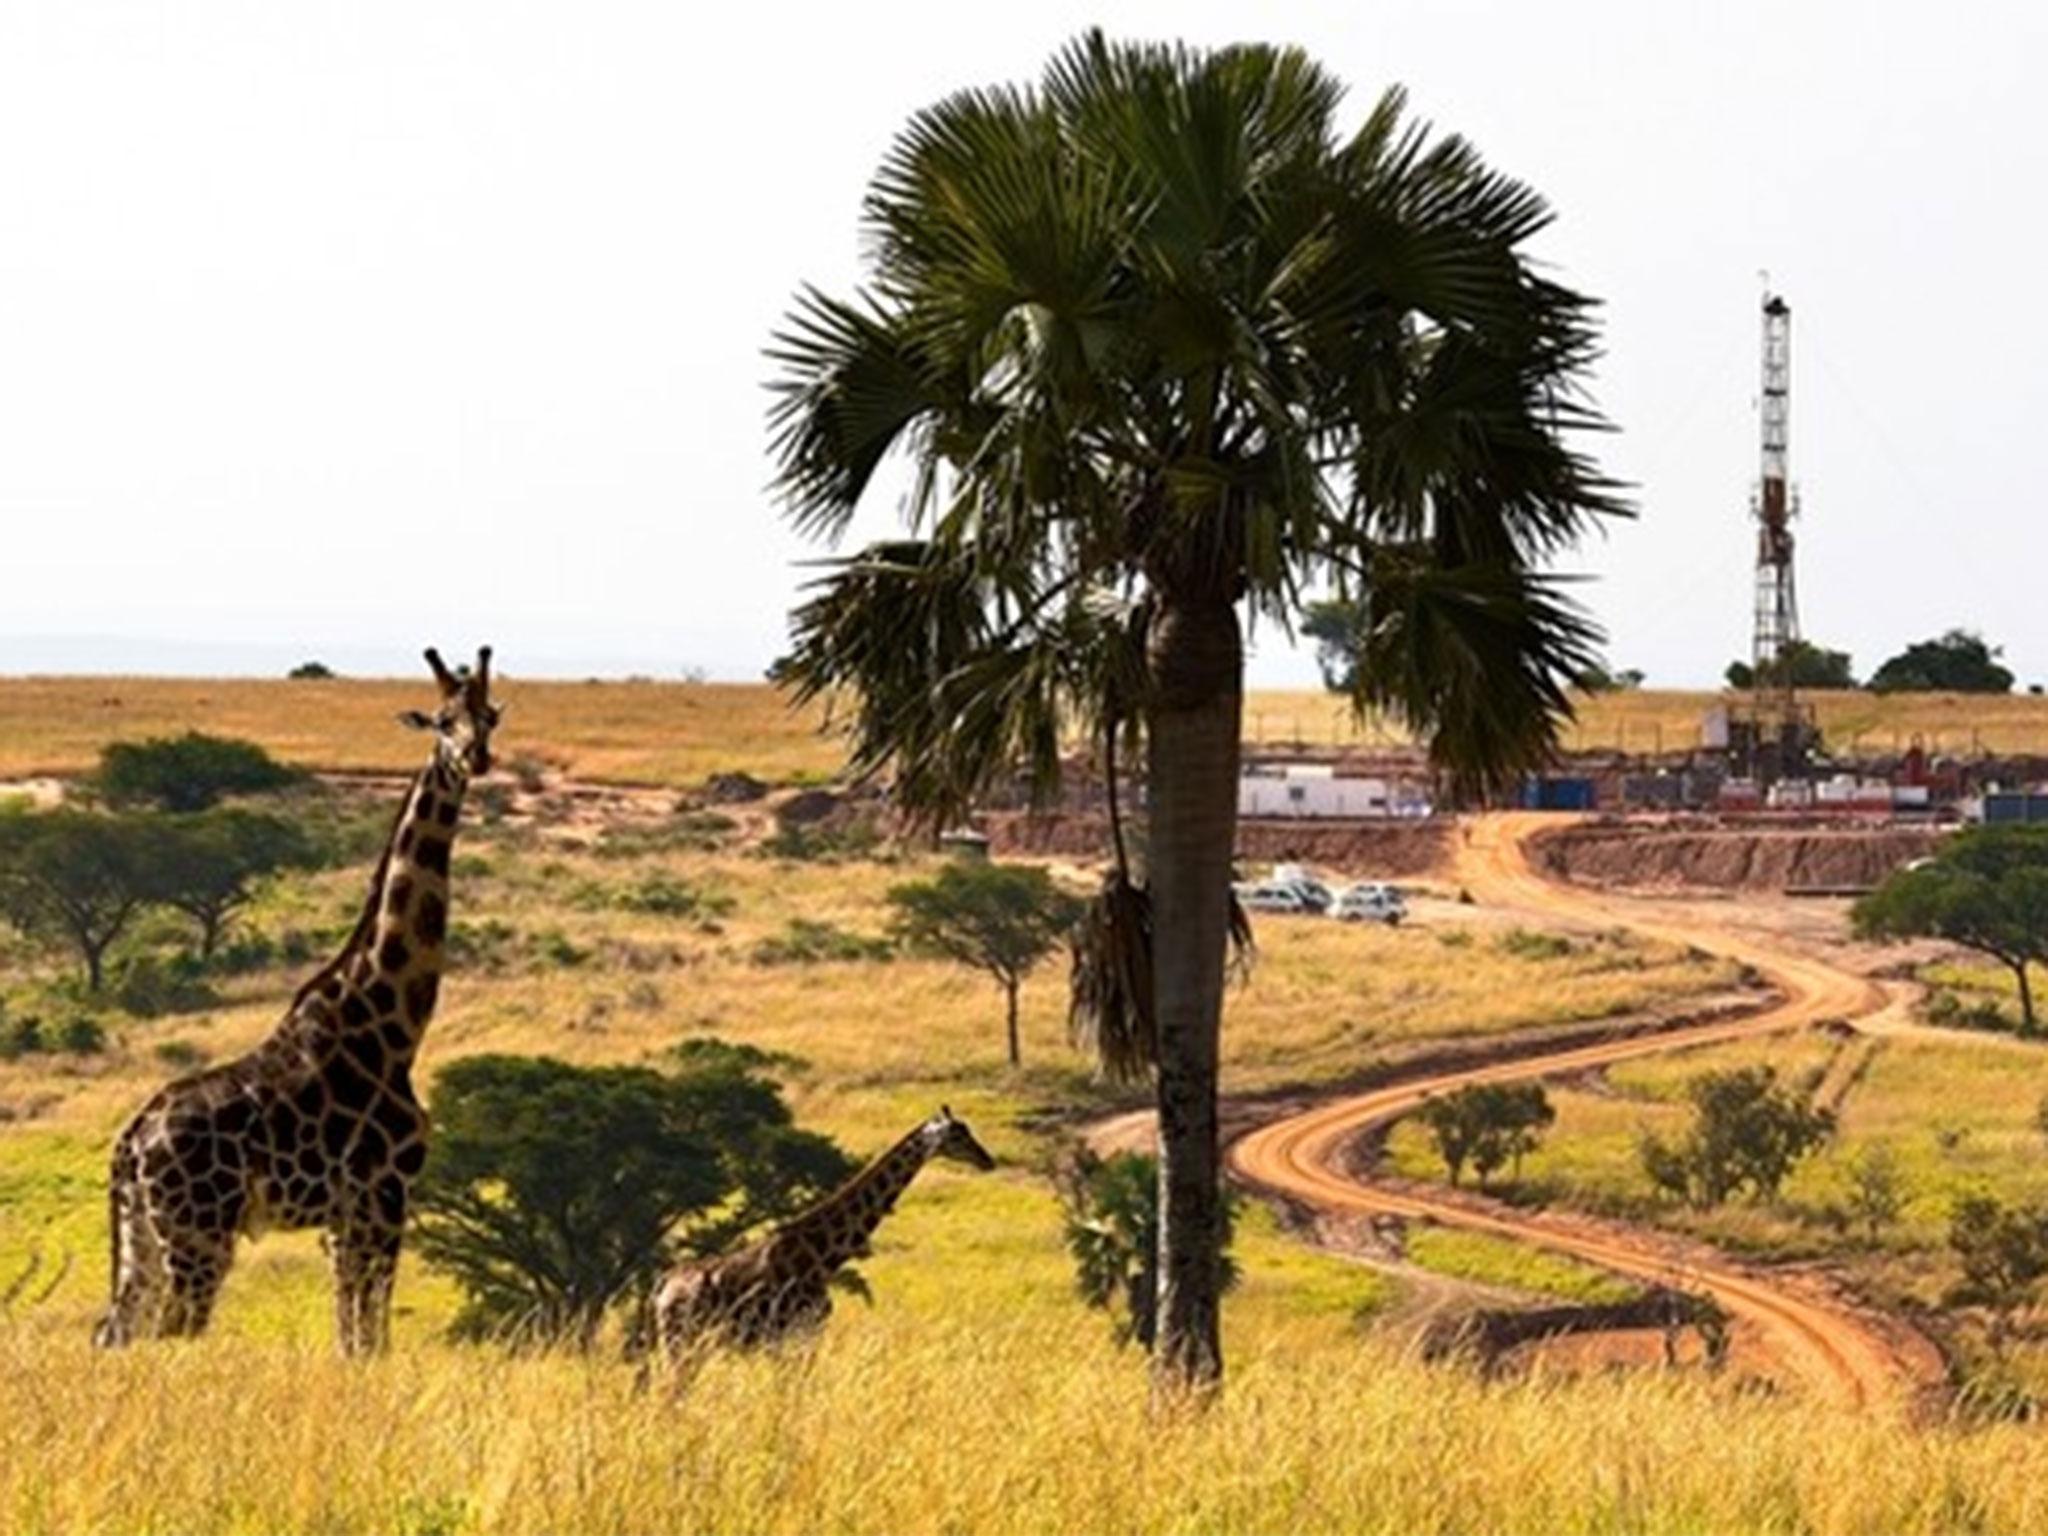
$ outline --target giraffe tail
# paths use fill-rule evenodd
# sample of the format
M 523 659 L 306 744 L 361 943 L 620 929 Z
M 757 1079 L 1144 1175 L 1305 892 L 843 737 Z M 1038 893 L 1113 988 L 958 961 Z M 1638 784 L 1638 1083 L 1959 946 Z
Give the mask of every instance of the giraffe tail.
M 107 1312 L 95 1328 L 94 1340 L 95 1346 L 106 1347 L 112 1343 L 118 1310 L 122 1275 L 123 1238 L 122 1233 L 122 1205 L 117 1166 L 109 1180 L 108 1192 L 109 1242 L 109 1295 Z

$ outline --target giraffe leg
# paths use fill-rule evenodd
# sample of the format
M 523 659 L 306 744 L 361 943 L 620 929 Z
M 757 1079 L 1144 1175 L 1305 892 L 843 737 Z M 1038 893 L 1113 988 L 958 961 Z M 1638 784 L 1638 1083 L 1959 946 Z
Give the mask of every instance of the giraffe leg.
M 329 1234 L 336 1286 L 338 1341 L 344 1353 L 354 1355 L 381 1353 L 388 1348 L 390 1300 L 401 1244 L 404 1194 L 400 1190 L 394 1203 L 389 1189 L 379 1189 L 384 1198 L 352 1202 L 348 1216 Z
M 183 1233 L 169 1245 L 165 1258 L 169 1281 L 156 1332 L 162 1337 L 196 1337 L 204 1332 L 232 1259 L 233 1234 Z

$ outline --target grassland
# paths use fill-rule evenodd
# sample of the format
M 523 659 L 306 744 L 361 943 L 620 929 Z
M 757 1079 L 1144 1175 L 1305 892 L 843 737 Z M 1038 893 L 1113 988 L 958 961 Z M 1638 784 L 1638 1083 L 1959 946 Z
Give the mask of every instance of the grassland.
M 1249 1208 L 1237 1239 L 1244 1280 L 1226 1310 L 1232 1377 L 1223 1404 L 1186 1420 L 1148 1415 L 1140 1366 L 1073 1297 L 1058 1215 L 1041 1168 L 1060 1125 L 1111 1099 L 1067 1046 L 1054 975 L 1025 988 L 1024 1070 L 1002 1066 L 999 997 L 967 973 L 915 959 L 768 964 L 759 955 L 796 918 L 881 933 L 890 884 L 921 872 L 917 861 L 832 864 L 762 858 L 682 820 L 640 826 L 629 858 L 588 846 L 589 830 L 518 823 L 466 829 L 456 860 L 457 960 L 426 1053 L 428 1069 L 483 1050 L 642 1060 L 689 1035 L 716 1034 L 800 1057 L 788 1091 L 803 1122 L 872 1152 L 939 1101 L 951 1102 L 1002 1162 L 996 1174 L 928 1173 L 882 1232 L 864 1267 L 875 1305 L 846 1301 L 815 1350 L 715 1364 L 680 1399 L 637 1395 L 611 1358 L 519 1357 L 444 1341 L 456 1299 L 445 1279 L 409 1260 L 400 1274 L 395 1351 L 386 1361 L 346 1365 L 332 1357 L 324 1263 L 311 1236 L 274 1237 L 244 1249 L 213 1333 L 108 1358 L 91 1355 L 84 1334 L 104 1292 L 104 1149 L 124 1115 L 169 1071 L 165 1045 L 219 1059 L 257 1039 L 303 965 L 247 973 L 202 1011 L 121 1023 L 111 1052 L 0 1063 L 0 1288 L 37 1257 L 44 1266 L 0 1331 L 0 1531 L 1693 1531 L 2039 1529 L 2048 1515 L 2039 1435 L 2019 1425 L 1920 1428 L 1763 1399 L 1707 1379 L 1641 1377 L 1486 1384 L 1454 1367 L 1425 1367 L 1372 1321 L 1398 1302 L 1398 1282 L 1283 1235 L 1266 1210 Z M 1397 1044 L 1628 1011 L 1729 983 L 1727 967 L 1671 946 L 1585 936 L 1549 944 L 1475 924 L 1394 931 L 1279 918 L 1262 921 L 1253 979 L 1229 997 L 1225 1078 L 1236 1088 L 1334 1079 Z M 708 772 L 820 773 L 809 728 L 759 732 L 767 690 L 737 690 L 679 748 L 648 746 L 652 727 L 632 710 L 575 726 L 589 758 L 550 758 L 573 773 L 687 782 Z M 327 757 L 336 740 L 276 716 L 279 699 L 331 699 L 331 685 L 232 685 L 260 689 L 222 719 L 161 710 L 128 735 L 196 725 L 278 744 L 298 761 L 406 767 L 418 744 L 381 723 L 418 690 L 343 684 L 364 731 L 398 743 L 387 761 Z M 1446 1275 L 1603 1300 L 1612 1282 L 1507 1243 L 1418 1229 L 1409 1257 Z M 272 892 L 247 919 L 256 929 L 334 942 L 354 915 L 363 872 L 300 877 Z M 1888 1065 L 1904 1068 L 1898 1135 L 1941 1123 L 1940 1084 L 1914 1083 L 1905 1041 L 1890 1048 L 1849 1102 L 1861 1111 Z M 1629 1114 L 1674 1114 L 1676 1087 L 1699 1061 L 1630 1066 Z M 0 954 L 10 1006 L 56 1006 L 50 976 L 17 945 Z M 537 684 L 507 748 L 570 754 Z M 51 728 L 68 753 L 11 770 L 91 760 L 106 719 Z M 649 881 L 706 897 L 694 913 L 634 910 Z M 2003 1170 L 2017 1145 L 1972 1110 L 1971 1145 Z M 1970 1078 L 1960 1091 L 2018 1105 L 2033 1089 Z M 1562 1123 L 1549 1144 L 1558 1156 L 1579 1139 Z
M 567 830 L 523 824 L 470 829 L 457 850 L 453 969 L 426 1053 L 429 1069 L 477 1052 L 543 1053 L 583 1062 L 646 1059 L 683 1037 L 711 1035 L 748 1042 L 801 1060 L 788 1089 L 802 1117 L 858 1151 L 877 1149 L 944 1100 L 969 1117 L 1015 1170 L 1012 1181 L 976 1181 L 974 1202 L 1021 1191 L 1002 1217 L 1057 1250 L 1053 1207 L 1034 1169 L 1049 1143 L 1023 1126 L 1055 1122 L 1112 1099 L 1066 1040 L 1063 985 L 1053 966 L 1024 988 L 1024 1070 L 1003 1066 L 999 992 L 974 974 L 918 958 L 765 964 L 761 949 L 798 917 L 856 936 L 886 932 L 888 888 L 926 870 L 919 861 L 823 863 L 764 858 L 747 847 L 660 846 L 701 840 L 691 821 L 641 825 L 635 857 L 622 858 L 560 840 Z M 1232 992 L 1225 1035 L 1226 1081 L 1241 1090 L 1342 1078 L 1391 1045 L 1627 1012 L 1729 983 L 1728 967 L 1670 946 L 1605 942 L 1537 952 L 1458 929 L 1401 929 L 1274 917 L 1262 921 L 1252 979 Z M 271 1026 L 301 967 L 279 965 L 223 983 L 217 1006 L 146 1022 L 113 1016 L 117 1049 L 105 1057 L 30 1056 L 0 1068 L 0 1277 L 12 1277 L 39 1249 L 53 1266 L 68 1251 L 76 1262 L 49 1305 L 81 1319 L 102 1295 L 103 1152 L 123 1116 L 168 1074 L 163 1047 L 219 1060 L 251 1045 Z M 324 1335 L 321 1262 L 311 1240 L 273 1239 L 249 1250 L 223 1304 L 222 1328 L 247 1337 Z M 287 881 L 247 917 L 252 930 L 318 950 L 339 942 L 360 902 L 361 870 Z M 412 1274 L 401 1299 L 423 1338 L 444 1324 L 453 1298 L 430 1275 Z M 15 1014 L 69 1007 L 18 971 L 0 990 Z M 631 909 L 649 889 L 702 910 L 664 915 Z M 1370 1280 L 1351 1268 L 1355 1311 Z
M 422 679 L 318 681 L 109 678 L 0 678 L 0 778 L 73 772 L 89 767 L 103 743 L 195 729 L 259 740 L 287 761 L 314 768 L 397 771 L 413 765 L 417 745 L 391 722 L 397 711 L 418 706 L 425 683 Z M 720 771 L 744 771 L 775 782 L 835 776 L 844 760 L 840 741 L 821 732 L 822 708 L 793 709 L 784 695 L 766 684 L 521 681 L 515 667 L 499 692 L 514 705 L 506 750 L 534 757 L 582 779 L 687 786 Z M 1895 695 L 1815 694 L 1821 728 L 1835 745 L 1881 753 L 1920 738 L 1933 750 L 2048 753 L 2048 699 L 2029 696 Z M 1585 697 L 1566 745 L 1582 749 L 1682 750 L 1698 745 L 1701 715 L 1722 697 L 1714 693 L 1646 690 Z M 1253 692 L 1245 706 L 1247 740 L 1264 744 L 1369 745 L 1405 741 L 1405 734 L 1386 721 L 1361 721 L 1327 692 Z

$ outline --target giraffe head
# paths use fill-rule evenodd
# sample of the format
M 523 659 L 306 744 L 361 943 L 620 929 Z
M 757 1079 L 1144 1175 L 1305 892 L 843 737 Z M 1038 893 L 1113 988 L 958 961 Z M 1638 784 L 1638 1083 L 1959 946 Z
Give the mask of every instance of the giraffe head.
M 475 670 L 461 666 L 451 673 L 434 647 L 426 648 L 425 657 L 441 690 L 440 708 L 432 715 L 417 710 L 400 714 L 400 722 L 412 728 L 435 731 L 437 758 L 469 775 L 487 774 L 491 766 L 490 738 L 505 709 L 489 698 L 491 647 L 479 648 Z
M 958 1161 L 984 1171 L 995 1168 L 995 1160 L 977 1140 L 964 1122 L 954 1117 L 949 1107 L 942 1107 L 939 1113 L 926 1122 L 920 1131 L 929 1157 Z

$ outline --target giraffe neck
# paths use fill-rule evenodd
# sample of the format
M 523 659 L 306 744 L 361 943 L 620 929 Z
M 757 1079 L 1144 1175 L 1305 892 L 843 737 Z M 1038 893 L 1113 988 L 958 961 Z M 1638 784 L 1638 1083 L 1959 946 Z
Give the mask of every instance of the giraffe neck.
M 903 1192 L 931 1156 L 921 1128 L 907 1136 L 817 1206 L 792 1223 L 809 1241 L 805 1245 L 815 1254 L 829 1274 L 866 1251 L 870 1236 L 892 1210 Z
M 430 1021 L 437 997 L 448 919 L 450 861 L 468 774 L 440 755 L 412 781 L 375 874 L 366 909 L 340 967 L 346 990 L 341 1007 L 344 1025 L 380 1030 L 387 1054 L 398 1063 L 410 1062 Z

